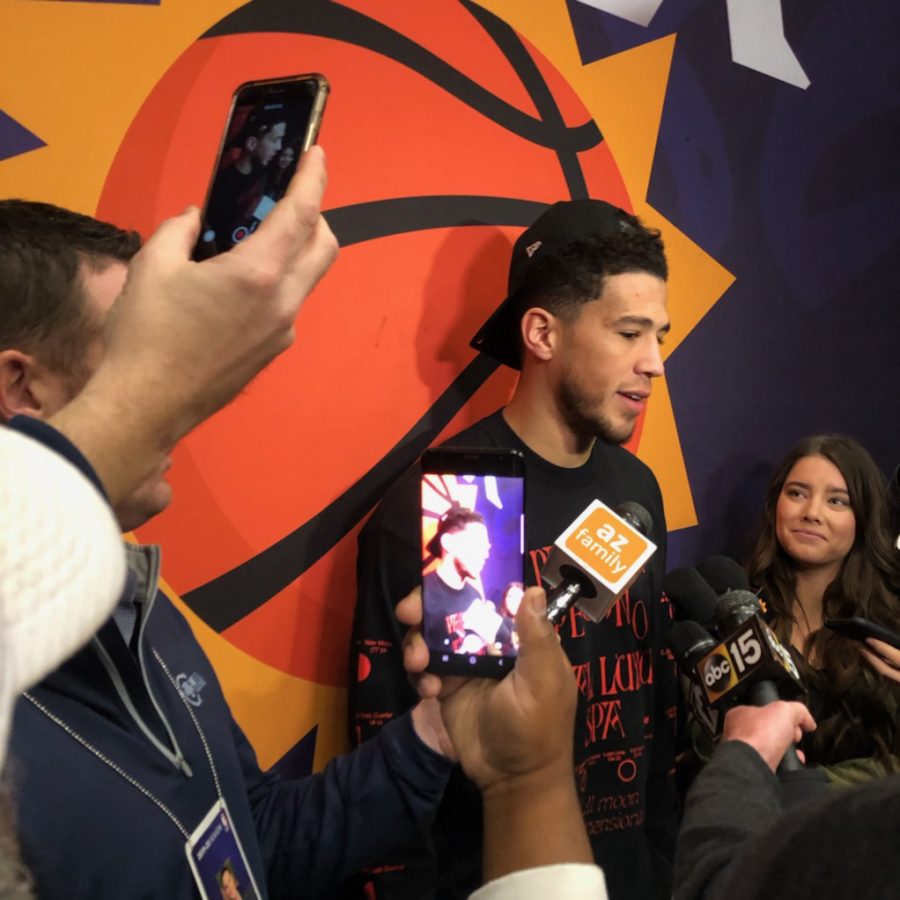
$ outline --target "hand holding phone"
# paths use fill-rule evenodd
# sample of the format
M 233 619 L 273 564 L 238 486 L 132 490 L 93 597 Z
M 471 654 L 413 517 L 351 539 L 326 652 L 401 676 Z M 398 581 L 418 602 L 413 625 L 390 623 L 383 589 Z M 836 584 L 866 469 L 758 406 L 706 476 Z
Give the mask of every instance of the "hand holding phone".
M 237 88 L 225 127 L 211 185 L 204 206 L 201 234 L 194 251 L 194 260 L 200 260 L 228 250 L 251 235 L 284 195 L 295 172 L 300 156 L 314 143 L 320 127 L 329 90 L 328 81 L 320 74 L 310 74 L 247 83 Z

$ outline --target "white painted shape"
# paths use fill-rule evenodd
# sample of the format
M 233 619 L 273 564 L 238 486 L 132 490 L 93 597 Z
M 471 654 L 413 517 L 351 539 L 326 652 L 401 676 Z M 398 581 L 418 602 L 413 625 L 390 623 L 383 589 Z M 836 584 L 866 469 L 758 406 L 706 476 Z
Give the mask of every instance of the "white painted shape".
M 633 23 L 646 27 L 650 22 L 662 4 L 663 0 L 578 0 L 583 4 L 618 17 Z
M 727 0 L 727 7 L 732 56 L 734 62 L 805 90 L 811 83 L 785 36 L 781 0 Z

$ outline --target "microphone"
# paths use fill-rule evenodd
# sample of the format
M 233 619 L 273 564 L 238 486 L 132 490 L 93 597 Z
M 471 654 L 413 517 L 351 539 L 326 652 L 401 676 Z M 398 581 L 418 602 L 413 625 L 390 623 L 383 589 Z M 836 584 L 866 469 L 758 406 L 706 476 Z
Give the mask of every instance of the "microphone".
M 719 603 L 719 597 L 697 570 L 691 567 L 681 567 L 668 572 L 663 581 L 663 589 L 674 607 L 678 620 L 690 620 L 697 623 L 708 631 L 714 631 L 716 627 L 715 613 Z
M 761 706 L 781 698 L 782 691 L 789 696 L 798 696 L 805 691 L 791 656 L 760 616 L 761 610 L 758 598 L 749 590 L 728 591 L 721 599 L 716 614 L 720 634 L 728 636 L 697 664 L 697 671 L 710 707 L 723 709 L 742 701 Z M 795 749 L 790 747 L 779 767 L 779 771 L 794 771 L 802 768 Z
M 630 501 L 623 504 L 614 511 L 596 499 L 574 521 L 555 542 L 541 572 L 541 580 L 548 593 L 547 619 L 557 626 L 574 603 L 592 621 L 599 622 L 618 597 L 622 595 L 657 548 L 647 537 L 653 526 L 652 517 L 641 505 Z
M 693 621 L 680 621 L 673 624 L 669 633 L 669 643 L 684 674 L 694 677 L 697 663 L 716 647 L 717 643 L 705 628 Z
M 679 621 L 670 630 L 670 644 L 681 669 L 689 677 L 691 689 L 687 700 L 695 717 L 713 740 L 721 733 L 724 710 L 741 702 L 763 705 L 781 698 L 776 682 L 790 698 L 803 693 L 803 686 L 792 658 L 760 616 L 761 606 L 756 594 L 744 589 L 728 590 L 720 600 L 714 598 L 714 592 L 695 569 L 681 569 L 667 575 L 666 592 L 680 614 L 687 608 L 707 616 L 711 609 L 720 635 L 728 635 L 719 645 L 697 622 Z M 790 746 L 778 767 L 782 802 L 786 807 L 803 802 L 828 790 L 827 776 L 821 766 L 803 767 L 794 746 Z M 718 585 L 737 580 L 736 563 L 720 556 L 713 565 L 713 579 Z M 709 573 L 709 561 L 701 566 Z
M 669 634 L 669 643 L 681 671 L 689 680 L 690 684 L 688 702 L 695 719 L 701 724 L 710 737 L 714 739 L 721 731 L 722 718 L 719 711 L 710 707 L 707 700 L 696 669 L 697 663 L 711 652 L 716 646 L 716 641 L 705 628 L 693 621 L 678 621 L 671 627 Z
M 652 517 L 644 507 L 638 503 L 633 501 L 625 501 L 615 508 L 615 512 L 636 530 L 645 536 L 649 535 L 652 529 L 653 525 Z
M 733 590 L 749 590 L 749 583 L 747 575 L 743 568 L 734 560 L 726 556 L 716 555 L 708 558 L 697 565 L 697 570 L 700 575 L 713 589 L 719 596 Z

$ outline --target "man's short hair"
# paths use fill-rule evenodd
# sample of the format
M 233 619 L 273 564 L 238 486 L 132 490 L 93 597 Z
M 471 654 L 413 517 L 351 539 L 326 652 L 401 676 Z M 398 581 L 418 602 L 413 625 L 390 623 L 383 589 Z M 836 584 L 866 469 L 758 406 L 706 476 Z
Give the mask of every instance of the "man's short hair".
M 457 505 L 452 505 L 440 518 L 436 533 L 425 547 L 434 558 L 441 558 L 443 554 L 442 539 L 444 535 L 461 531 L 471 524 L 484 524 L 484 517 L 476 511 Z
M 521 317 L 528 308 L 539 307 L 563 318 L 574 318 L 583 304 L 600 297 L 608 277 L 628 273 L 648 273 L 665 281 L 669 275 L 660 231 L 646 227 L 638 218 L 604 201 L 589 198 L 558 202 L 547 208 L 537 220 L 516 239 L 511 256 L 507 296 L 471 341 L 472 347 L 515 369 L 522 365 Z
M 243 149 L 249 138 L 262 138 L 278 124 L 287 124 L 288 115 L 284 109 L 270 110 L 260 108 L 253 110 L 249 113 L 233 139 L 229 142 L 231 146 Z
M 138 234 L 47 203 L 10 199 L 0 201 L 0 350 L 14 348 L 39 356 L 44 363 L 59 373 L 74 377 L 81 371 L 89 344 L 98 327 L 88 308 L 80 274 L 83 265 L 102 272 L 112 261 L 128 262 L 138 250 L 141 242 Z
M 667 281 L 668 267 L 659 230 L 646 228 L 636 217 L 629 216 L 631 228 L 617 232 L 598 235 L 566 245 L 555 253 L 539 260 L 531 267 L 516 294 L 515 306 L 517 323 L 527 309 L 538 306 L 562 318 L 573 316 L 580 306 L 599 297 L 609 277 L 621 274 L 646 273 Z

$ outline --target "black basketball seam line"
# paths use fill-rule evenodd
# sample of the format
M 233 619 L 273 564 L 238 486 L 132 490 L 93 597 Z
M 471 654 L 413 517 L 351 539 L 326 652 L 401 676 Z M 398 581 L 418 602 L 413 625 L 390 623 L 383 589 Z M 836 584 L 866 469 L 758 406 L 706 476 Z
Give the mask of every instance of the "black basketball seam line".
M 448 227 L 475 227 L 513 225 L 526 227 L 549 206 L 546 201 L 529 200 L 481 195 L 424 195 L 415 197 L 390 198 L 322 210 L 342 247 L 383 237 Z
M 532 100 L 542 121 L 548 122 L 555 128 L 566 128 L 561 111 L 535 61 L 526 48 L 521 38 L 510 25 L 471 0 L 458 0 L 484 29 L 515 71 Z M 557 147 L 556 152 L 571 199 L 587 199 L 589 195 L 583 171 L 576 153 Z
M 309 0 L 301 9 L 291 4 L 276 27 L 266 23 L 266 31 L 277 33 L 303 34 L 330 38 L 370 50 L 403 66 L 425 78 L 477 112 L 524 140 L 554 150 L 564 147 L 576 152 L 588 150 L 602 142 L 604 138 L 591 117 L 583 124 L 554 130 L 547 121 L 529 115 L 491 92 L 427 49 L 401 33 L 363 14 L 337 3 Z M 206 32 L 201 39 L 248 33 L 246 25 L 261 25 L 266 6 L 276 6 L 285 0 L 256 0 L 236 10 Z M 349 35 L 336 32 L 335 27 L 344 20 L 366 25 L 357 32 Z M 306 17 L 302 32 L 286 23 L 298 16 Z M 378 35 L 387 39 L 388 48 L 378 46 L 374 39 Z

